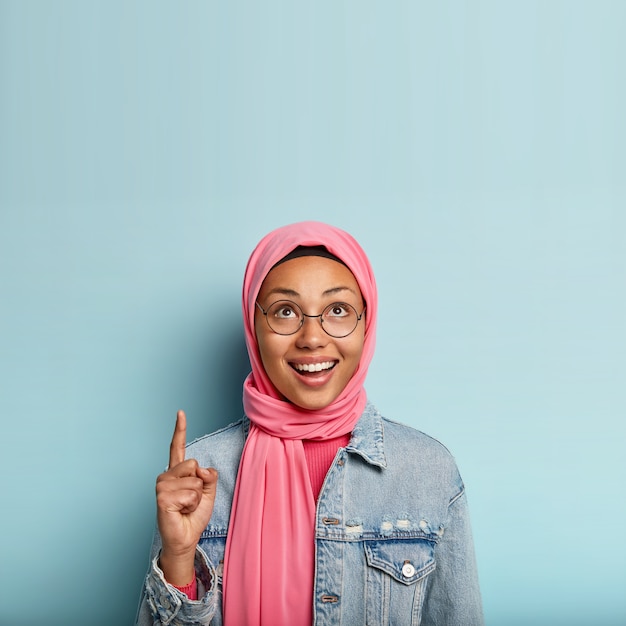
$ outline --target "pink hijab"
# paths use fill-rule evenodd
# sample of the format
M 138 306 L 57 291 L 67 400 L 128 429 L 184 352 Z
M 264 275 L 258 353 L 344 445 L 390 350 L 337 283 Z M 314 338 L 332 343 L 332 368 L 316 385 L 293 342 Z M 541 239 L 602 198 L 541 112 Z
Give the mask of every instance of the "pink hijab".
M 312 624 L 316 502 L 311 487 L 302 439 L 324 440 L 350 433 L 366 405 L 366 395 L 363 385 L 374 351 L 377 298 L 375 279 L 366 255 L 353 237 L 340 229 L 318 222 L 301 222 L 277 229 L 265 236 L 252 253 L 245 271 L 242 300 L 245 335 L 252 371 L 244 382 L 243 395 L 244 411 L 251 421 L 251 428 L 244 448 L 235 490 L 225 554 L 223 607 L 225 626 L 303 626 Z M 305 410 L 281 398 L 263 368 L 254 330 L 255 302 L 263 280 L 276 263 L 297 247 L 321 245 L 344 262 L 356 278 L 366 304 L 364 346 L 359 366 L 343 391 L 335 401 L 321 410 Z

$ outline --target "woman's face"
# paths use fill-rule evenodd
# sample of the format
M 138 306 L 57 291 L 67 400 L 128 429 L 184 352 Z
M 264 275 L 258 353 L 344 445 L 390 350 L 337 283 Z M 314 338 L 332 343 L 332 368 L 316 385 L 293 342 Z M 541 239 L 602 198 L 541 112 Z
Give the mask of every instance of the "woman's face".
M 287 400 L 304 409 L 315 410 L 327 406 L 339 396 L 356 370 L 363 350 L 365 321 L 364 317 L 359 321 L 355 330 L 347 337 L 333 338 L 323 330 L 319 318 L 304 318 L 303 326 L 293 335 L 279 335 L 270 329 L 261 311 L 256 307 L 255 328 L 260 354 L 265 371 L 276 388 Z M 262 284 L 257 300 L 264 310 L 278 300 L 289 300 L 299 305 L 306 315 L 318 315 L 330 304 L 342 301 L 353 306 L 360 315 L 364 307 L 363 299 L 356 280 L 350 270 L 340 263 L 327 258 L 315 256 L 305 256 L 284 262 L 270 271 Z M 303 366 L 322 364 L 321 371 L 304 371 Z

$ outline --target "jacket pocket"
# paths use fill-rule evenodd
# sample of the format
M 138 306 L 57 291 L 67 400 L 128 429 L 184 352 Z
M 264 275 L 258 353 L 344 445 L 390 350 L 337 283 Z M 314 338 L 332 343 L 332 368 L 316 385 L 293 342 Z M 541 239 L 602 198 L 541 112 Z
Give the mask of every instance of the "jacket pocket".
M 428 576 L 435 569 L 434 550 L 434 542 L 426 539 L 390 539 L 378 541 L 366 541 L 364 545 L 367 568 L 366 610 L 367 624 L 372 626 L 391 625 L 408 625 L 415 626 L 420 624 L 422 611 Z

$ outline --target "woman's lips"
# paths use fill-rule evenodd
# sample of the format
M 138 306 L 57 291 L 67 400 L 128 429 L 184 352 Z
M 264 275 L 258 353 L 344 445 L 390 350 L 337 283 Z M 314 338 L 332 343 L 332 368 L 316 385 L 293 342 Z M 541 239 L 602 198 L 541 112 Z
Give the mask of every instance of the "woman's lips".
M 327 361 L 321 361 L 313 363 L 299 363 L 291 362 L 290 365 L 294 371 L 299 381 L 309 386 L 317 387 L 325 385 L 332 377 L 334 372 L 334 368 L 338 361 L 329 360 Z

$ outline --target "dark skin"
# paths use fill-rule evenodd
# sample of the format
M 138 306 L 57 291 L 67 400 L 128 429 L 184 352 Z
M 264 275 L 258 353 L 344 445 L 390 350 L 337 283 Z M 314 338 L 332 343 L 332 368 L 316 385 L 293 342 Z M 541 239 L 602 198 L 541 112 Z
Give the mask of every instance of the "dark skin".
M 156 485 L 157 519 L 163 545 L 160 560 L 160 566 L 167 581 L 171 584 L 181 587 L 187 585 L 193 580 L 195 551 L 201 535 L 208 524 L 212 514 L 216 492 L 218 473 L 214 468 L 202 468 L 195 459 L 185 460 L 186 432 L 186 416 L 183 410 L 177 412 L 176 424 L 170 447 L 169 469 L 158 476 Z

